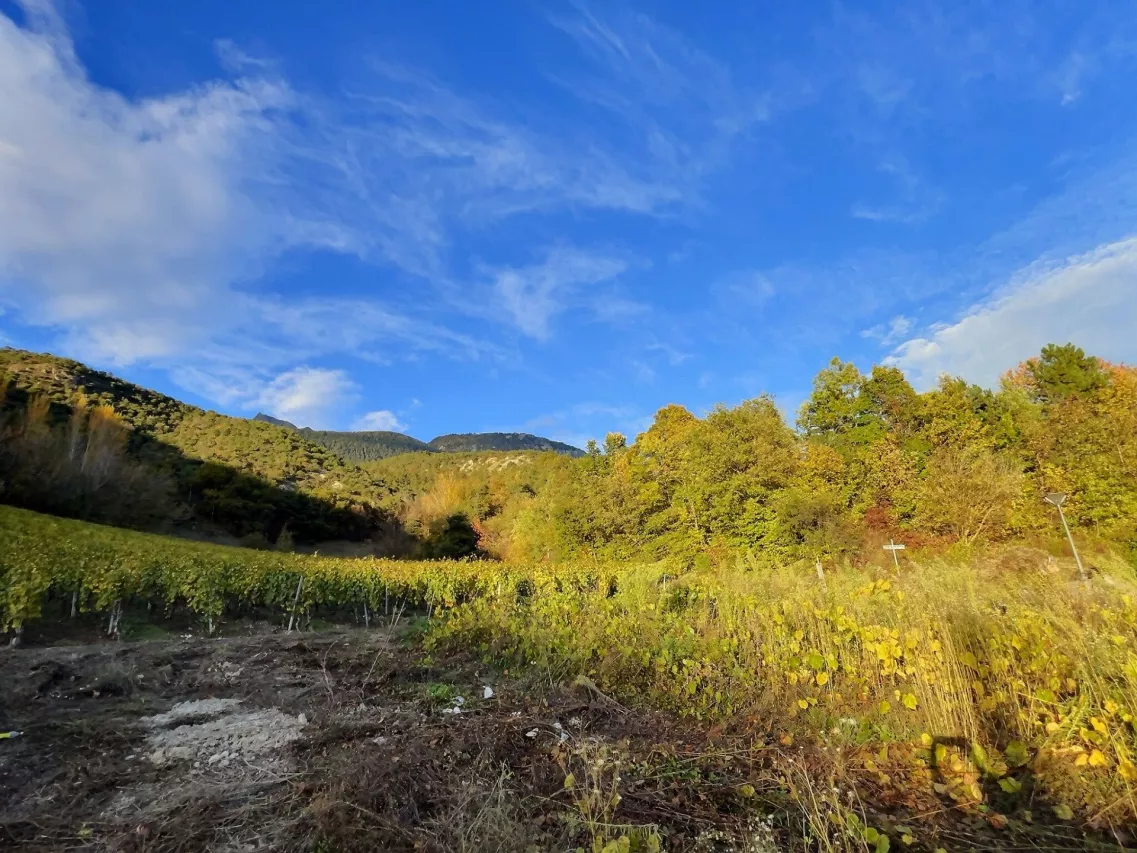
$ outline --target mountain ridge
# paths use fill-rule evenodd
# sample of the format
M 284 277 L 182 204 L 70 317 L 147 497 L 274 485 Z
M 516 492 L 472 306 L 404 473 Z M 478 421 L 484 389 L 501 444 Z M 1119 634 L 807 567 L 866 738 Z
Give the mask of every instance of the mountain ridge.
M 299 427 L 289 422 L 264 413 L 257 413 L 251 420 L 268 423 L 298 432 L 306 438 L 335 452 L 345 460 L 353 462 L 375 461 L 404 453 L 417 452 L 431 452 L 452 453 L 489 451 L 551 451 L 575 458 L 585 455 L 581 449 L 568 444 L 532 434 L 515 432 L 465 433 L 444 434 L 425 442 L 403 433 L 391 431 L 349 431 L 317 430 L 307 427 Z

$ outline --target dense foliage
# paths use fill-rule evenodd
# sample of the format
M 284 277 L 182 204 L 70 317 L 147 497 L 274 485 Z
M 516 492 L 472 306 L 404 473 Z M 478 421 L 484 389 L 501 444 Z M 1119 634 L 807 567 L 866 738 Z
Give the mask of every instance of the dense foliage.
M 424 453 L 406 454 L 364 465 L 365 469 L 391 486 L 398 497 L 398 516 L 406 532 L 430 544 L 463 518 L 476 534 L 476 551 L 501 559 L 545 558 L 552 554 L 533 554 L 517 548 L 528 530 L 529 518 L 539 496 L 563 494 L 578 473 L 579 462 L 554 452 L 489 452 L 480 453 Z M 430 546 L 427 553 L 438 553 Z
M 897 368 L 877 366 L 866 376 L 853 365 L 835 360 L 815 379 L 813 391 L 801 408 L 797 432 L 785 423 L 772 398 L 761 397 L 732 408 L 717 407 L 701 418 L 675 404 L 661 409 L 651 427 L 630 446 L 622 435 L 610 435 L 604 447 L 593 446 L 568 476 L 552 477 L 515 514 L 511 554 L 569 559 L 678 556 L 691 561 L 747 552 L 824 561 L 874 552 L 891 537 L 914 545 L 969 545 L 1050 535 L 1058 526 L 1054 510 L 1041 499 L 1048 492 L 1067 493 L 1066 514 L 1079 533 L 1116 543 L 1137 557 L 1137 370 L 1088 357 L 1074 346 L 1053 347 L 1007 376 L 995 392 L 945 376 L 935 389 L 917 394 Z

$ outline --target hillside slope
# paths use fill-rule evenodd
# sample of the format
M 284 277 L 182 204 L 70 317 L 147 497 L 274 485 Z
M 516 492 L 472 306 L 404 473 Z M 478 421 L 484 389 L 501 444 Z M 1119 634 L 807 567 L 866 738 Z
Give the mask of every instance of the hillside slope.
M 401 454 L 422 452 L 471 453 L 490 451 L 550 451 L 574 457 L 581 457 L 584 451 L 567 444 L 527 433 L 478 433 L 441 435 L 427 442 L 394 431 L 335 431 L 300 428 L 287 421 L 259 412 L 253 420 L 297 431 L 310 440 L 326 447 L 350 462 L 372 462 Z
M 583 450 L 567 444 L 527 433 L 474 433 L 472 434 L 450 434 L 437 437 L 428 442 L 428 446 L 435 451 L 446 452 L 519 451 L 551 451 L 574 457 L 584 456 Z
M 405 434 L 388 431 L 363 431 L 359 432 L 321 431 L 304 428 L 298 432 L 309 440 L 328 448 L 346 460 L 357 462 L 373 461 L 401 454 L 431 450 L 426 443 Z
M 71 360 L 4 347 L 0 352 L 0 388 L 8 388 L 2 398 L 11 420 L 33 399 L 47 397 L 54 405 L 53 421 L 63 423 L 77 404 L 110 406 L 129 432 L 126 442 L 129 454 L 171 478 L 178 500 L 185 502 L 200 520 L 211 522 L 236 535 L 257 534 L 273 541 L 285 527 L 307 542 L 335 538 L 362 538 L 387 524 L 391 490 L 384 483 L 299 432 L 268 423 L 208 412 Z

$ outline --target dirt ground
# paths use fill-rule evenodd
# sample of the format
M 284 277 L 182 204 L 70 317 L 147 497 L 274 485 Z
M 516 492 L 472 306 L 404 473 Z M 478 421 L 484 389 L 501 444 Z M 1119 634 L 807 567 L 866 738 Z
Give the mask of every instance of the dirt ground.
M 457 851 L 461 853 L 593 850 L 594 841 L 627 837 L 630 851 L 658 849 L 726 853 L 853 849 L 818 845 L 817 835 L 783 782 L 772 781 L 771 763 L 806 768 L 809 752 L 787 750 L 763 733 L 730 733 L 620 706 L 583 679 L 565 686 L 495 673 L 469 654 L 427 663 L 418 645 L 385 629 L 338 629 L 290 633 L 264 625 L 246 637 L 169 636 L 149 642 L 109 642 L 0 649 L 0 732 L 19 731 L 21 736 L 0 740 L 0 848 L 33 851 L 295 851 L 301 853 L 364 851 Z M 864 806 L 879 827 L 903 824 L 916 815 L 937 815 L 907 850 L 1118 849 L 1109 839 L 1093 843 L 1077 831 L 1033 830 L 1027 836 L 992 833 L 984 820 L 960 819 L 951 808 L 910 792 L 902 807 L 866 790 Z
M 495 851 L 572 850 L 596 837 L 595 824 L 616 819 L 609 801 L 575 806 L 565 783 L 568 774 L 593 781 L 596 790 L 621 789 L 618 819 L 629 826 L 659 827 L 670 849 L 734 849 L 714 839 L 741 836 L 746 825 L 733 779 L 708 780 L 683 758 L 695 734 L 662 717 L 633 713 L 582 686 L 540 690 L 493 674 L 471 659 L 424 666 L 419 653 L 381 629 L 242 636 L 0 650 L 0 730 L 23 734 L 0 742 L 0 846 L 29 850 L 188 851 Z M 672 767 L 674 776 L 629 784 L 616 776 L 665 765 Z

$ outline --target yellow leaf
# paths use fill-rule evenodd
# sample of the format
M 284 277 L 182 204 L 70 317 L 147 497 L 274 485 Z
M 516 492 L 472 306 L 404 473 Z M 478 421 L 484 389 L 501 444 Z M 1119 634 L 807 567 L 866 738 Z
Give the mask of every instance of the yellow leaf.
M 1090 766 L 1099 767 L 1105 766 L 1108 764 L 1108 760 L 1104 754 L 1100 750 L 1094 749 L 1089 756 L 1088 762 Z
M 809 703 L 804 699 L 799 699 L 797 703 L 799 708 L 803 710 L 807 709 L 809 707 Z
M 910 710 L 916 710 L 918 704 L 916 696 L 911 693 L 903 695 L 902 702 L 905 707 Z
M 816 682 L 818 686 L 823 686 L 829 682 L 829 676 L 827 672 L 818 672 L 816 675 Z
M 1068 805 L 1060 804 L 1055 806 L 1053 810 L 1055 815 L 1061 820 L 1067 821 L 1072 820 L 1074 816 L 1073 811 Z
M 887 701 L 881 701 L 878 707 L 879 713 L 883 715 L 888 714 L 891 710 L 891 704 Z

